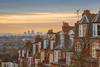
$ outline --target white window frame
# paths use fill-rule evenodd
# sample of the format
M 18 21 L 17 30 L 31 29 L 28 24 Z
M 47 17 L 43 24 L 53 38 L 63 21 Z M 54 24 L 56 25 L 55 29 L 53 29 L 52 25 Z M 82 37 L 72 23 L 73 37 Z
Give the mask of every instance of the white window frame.
M 70 52 L 66 52 L 66 64 L 70 65 L 71 63 L 71 53 Z
M 36 44 L 32 44 L 33 46 L 33 55 L 35 55 L 36 51 Z
M 100 24 L 93 24 L 93 37 L 97 37 L 100 36 L 99 34 L 98 36 L 98 31 L 97 26 L 100 25 Z
M 56 41 L 52 40 L 50 42 L 50 49 L 52 50 L 54 47 L 54 42 Z
M 97 24 L 93 24 L 93 36 L 96 37 L 97 35 Z
M 87 24 L 79 24 L 79 37 L 83 37 L 86 36 L 87 28 Z M 86 31 L 84 31 L 84 28 L 86 28 Z
M 53 54 L 51 52 L 50 55 L 49 62 L 52 63 L 53 61 Z
M 75 47 L 75 51 L 78 52 L 82 51 L 81 50 L 81 46 L 79 42 L 78 42 Z
M 79 26 L 79 37 L 83 37 L 83 25 L 81 23 Z
M 59 52 L 60 51 L 56 50 L 54 52 L 54 62 L 57 63 L 58 63 L 59 56 Z
M 41 51 L 41 62 L 45 60 L 45 52 L 43 51 Z
M 48 43 L 48 39 L 44 39 L 43 46 L 44 49 L 47 49 Z
M 92 46 L 92 56 L 93 58 L 97 58 L 96 51 L 96 49 L 100 48 L 99 43 L 93 43 Z
M 99 31 L 100 31 L 100 29 L 98 30 L 98 27 L 97 30 L 97 34 L 99 37 L 100 35 L 98 35 L 98 31 Z M 100 27 L 100 24 L 97 24 L 97 26 L 99 25 Z
M 64 45 L 64 32 L 62 30 L 60 33 L 60 47 L 63 47 Z

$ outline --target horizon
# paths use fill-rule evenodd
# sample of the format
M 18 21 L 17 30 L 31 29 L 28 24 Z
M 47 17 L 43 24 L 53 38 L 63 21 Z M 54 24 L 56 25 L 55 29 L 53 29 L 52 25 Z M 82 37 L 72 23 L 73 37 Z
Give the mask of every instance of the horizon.
M 53 29 L 54 32 L 57 32 L 61 30 L 62 23 L 56 24 L 58 23 L 0 23 L 0 33 L 3 33 L 1 34 L 6 33 L 19 34 L 24 34 L 24 32 L 28 32 L 28 29 L 30 31 L 34 30 L 35 34 L 37 32 L 47 33 L 49 29 Z M 7 31 L 9 32 L 6 32 Z

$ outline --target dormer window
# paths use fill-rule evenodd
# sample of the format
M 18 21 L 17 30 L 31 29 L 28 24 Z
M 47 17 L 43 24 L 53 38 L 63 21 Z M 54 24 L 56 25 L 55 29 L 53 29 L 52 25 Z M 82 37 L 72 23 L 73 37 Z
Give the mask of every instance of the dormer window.
M 99 36 L 100 38 L 100 10 L 98 14 L 97 13 L 93 20 L 92 23 L 93 21 L 93 37 L 98 37 Z
M 87 24 L 80 24 L 79 27 L 79 37 L 83 37 L 86 36 L 87 32 Z
M 100 25 L 97 25 L 97 35 L 99 35 L 100 37 Z
M 93 24 L 93 37 L 95 37 L 100 36 L 100 24 Z

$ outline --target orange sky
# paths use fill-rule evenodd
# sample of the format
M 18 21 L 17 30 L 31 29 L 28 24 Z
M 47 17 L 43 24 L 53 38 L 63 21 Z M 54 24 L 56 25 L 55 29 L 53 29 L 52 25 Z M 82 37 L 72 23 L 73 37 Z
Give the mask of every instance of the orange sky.
M 63 21 L 65 21 L 69 23 L 70 25 L 74 25 L 75 22 L 76 24 L 77 19 L 77 15 L 74 13 L 29 13 L 25 14 L 9 14 L 5 15 L 7 14 L 3 15 L 0 15 L 0 25 L 1 23 L 0 28 L 0 33 L 9 33 L 7 32 L 12 33 L 19 33 L 17 34 L 22 33 L 28 30 L 32 30 L 32 29 L 36 31 L 34 32 L 47 32 L 47 30 L 52 28 L 55 32 L 60 31 L 61 30 L 61 26 L 63 25 L 61 25 Z M 31 24 L 26 24 L 24 23 L 33 23 Z M 36 23 L 38 24 L 33 24 Z
M 0 18 L 0 23 L 42 23 L 55 22 L 59 22 L 66 21 L 70 23 L 71 25 L 75 25 L 74 24 L 77 20 L 76 14 L 72 13 L 32 13 L 30 14 L 17 14 L 5 15 L 1 15 Z

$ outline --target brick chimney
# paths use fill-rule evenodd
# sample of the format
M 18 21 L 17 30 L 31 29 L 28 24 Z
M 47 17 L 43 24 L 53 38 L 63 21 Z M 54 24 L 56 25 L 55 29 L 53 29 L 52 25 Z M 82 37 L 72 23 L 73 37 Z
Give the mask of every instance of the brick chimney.
M 67 32 L 68 28 L 69 28 L 69 24 L 65 22 L 63 22 L 62 30 L 65 32 Z
M 84 15 L 90 15 L 91 14 L 90 10 L 84 10 L 83 15 L 82 13 L 82 17 Z

